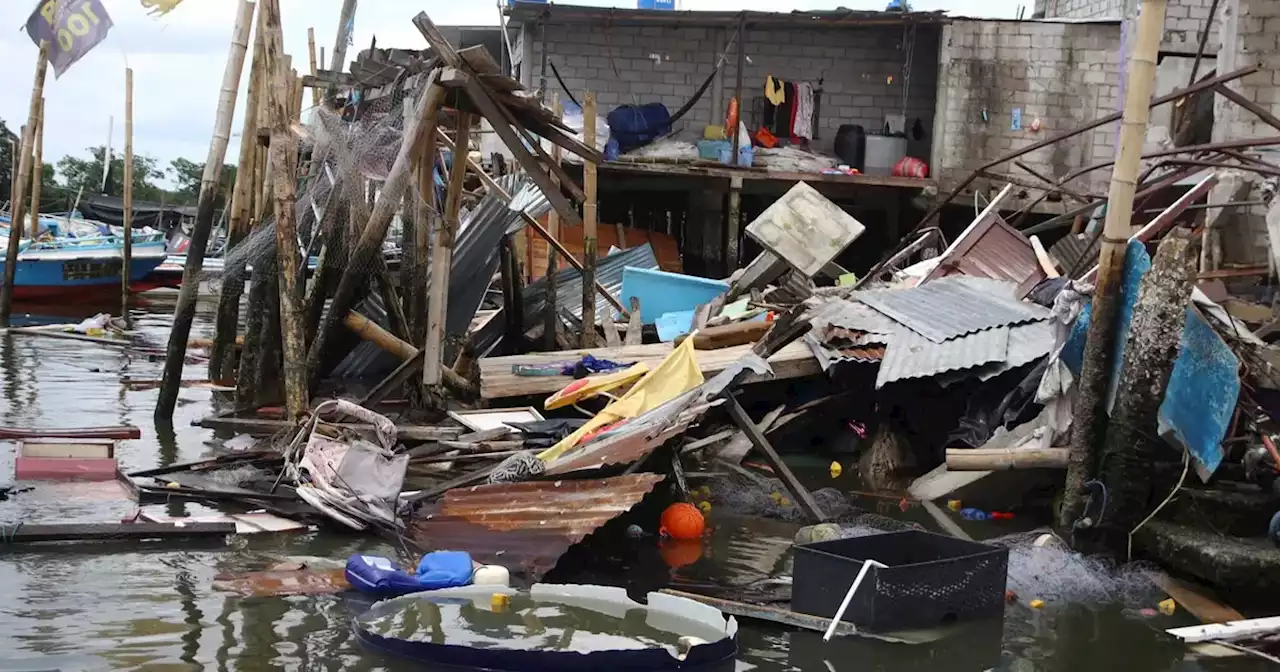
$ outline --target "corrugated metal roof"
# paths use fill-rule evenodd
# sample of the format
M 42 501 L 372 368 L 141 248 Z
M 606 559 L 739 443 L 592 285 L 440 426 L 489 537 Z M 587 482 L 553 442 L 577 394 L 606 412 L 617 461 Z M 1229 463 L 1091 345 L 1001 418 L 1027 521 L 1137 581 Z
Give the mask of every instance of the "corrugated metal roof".
M 1050 312 L 1039 305 L 1012 300 L 992 291 L 990 282 L 974 282 L 981 279 L 963 277 L 951 277 L 939 279 L 915 288 L 904 290 L 858 292 L 853 297 L 872 307 L 933 342 L 939 343 L 962 336 L 997 327 L 1020 324 L 1047 318 Z
M 945 386 L 966 378 L 975 377 L 982 381 L 987 381 L 1008 371 L 1031 363 L 1049 354 L 1053 348 L 1055 338 L 1053 322 L 1046 320 L 1010 328 L 1008 351 L 1003 362 L 991 363 L 972 371 L 957 372 L 953 375 L 940 377 L 939 382 Z
M 900 327 L 893 319 L 865 304 L 839 297 L 825 298 L 823 304 L 816 311 L 811 323 L 815 330 L 824 331 L 829 325 L 872 334 L 891 337 Z
M 1047 277 L 1028 238 L 1008 224 L 994 212 L 989 217 L 971 227 L 949 249 L 935 270 L 928 275 L 922 284 L 945 277 L 961 275 L 1009 281 L 1021 287 L 1019 298 Z
M 524 224 L 519 212 L 522 207 L 533 218 L 544 216 L 550 208 L 549 202 L 538 188 L 523 175 L 511 174 L 496 180 L 513 198 L 509 206 L 500 196 L 489 194 L 482 198 L 476 207 L 462 216 L 450 272 L 450 290 L 446 322 L 450 342 L 456 342 L 467 333 L 497 269 L 500 241 L 504 235 L 518 231 Z M 399 363 L 394 357 L 370 343 L 362 343 L 353 350 L 331 374 L 337 378 L 379 377 L 395 368 Z M 385 310 L 378 292 L 370 292 L 361 309 L 366 316 L 383 327 L 387 327 Z M 429 273 L 430 257 L 421 262 L 427 264 Z
M 936 343 L 909 329 L 901 329 L 887 347 L 879 372 L 876 385 L 877 389 L 895 381 L 932 377 L 943 373 L 970 369 L 992 363 L 1005 361 L 1009 349 L 1010 331 L 1009 327 L 996 327 L 975 332 L 969 335 Z
M 1095 259 L 1100 253 L 1101 236 L 1091 236 L 1084 234 L 1069 234 L 1052 246 L 1048 251 L 1051 257 L 1061 266 L 1064 273 L 1068 272 L 1074 268 L 1081 258 Z M 1086 268 L 1078 272 L 1083 272 Z
M 881 343 L 870 343 L 862 345 L 851 345 L 849 341 L 839 341 L 834 344 L 823 342 L 815 332 L 810 332 L 805 335 L 805 341 L 812 351 L 824 372 L 829 371 L 831 367 L 839 363 L 847 362 L 862 363 L 879 363 L 883 358 L 887 347 Z M 871 338 L 883 338 L 883 337 L 867 335 Z
M 502 565 L 513 571 L 527 573 L 534 581 L 551 570 L 567 550 L 610 521 L 630 510 L 655 488 L 666 477 L 656 474 L 634 474 L 605 479 L 544 481 L 487 485 L 454 489 L 445 493 L 434 514 L 417 516 L 409 526 L 408 536 L 425 550 L 457 550 L 469 552 L 476 561 Z

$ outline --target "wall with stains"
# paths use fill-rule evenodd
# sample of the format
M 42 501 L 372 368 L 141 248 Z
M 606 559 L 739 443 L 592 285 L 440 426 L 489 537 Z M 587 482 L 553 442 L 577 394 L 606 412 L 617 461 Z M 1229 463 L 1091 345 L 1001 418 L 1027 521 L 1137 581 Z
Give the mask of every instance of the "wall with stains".
M 1161 50 L 1168 53 L 1193 54 L 1197 51 L 1200 38 L 1210 14 L 1213 0 L 1169 0 Z M 1099 19 L 1117 19 L 1125 15 L 1126 0 L 1036 0 L 1034 7 L 1035 17 L 1042 18 Z M 1218 35 L 1219 21 L 1216 17 L 1209 27 L 1210 32 L 1204 53 L 1216 54 L 1220 41 Z
M 1117 64 L 1120 36 L 1119 22 L 1087 22 L 957 20 L 944 29 L 940 57 L 938 106 L 933 155 L 943 190 L 952 188 L 972 170 L 1015 149 L 1024 147 L 1119 110 L 1119 75 Z M 1058 179 L 1077 169 L 1114 157 L 1117 126 L 1109 125 L 1030 153 L 1020 160 L 1043 175 Z M 1105 194 L 1110 171 L 1098 170 L 1073 183 L 1078 190 Z M 1009 165 L 995 170 L 1010 172 L 1025 180 L 1035 180 L 1028 173 Z M 1033 128 L 1036 119 L 1041 123 L 1038 131 Z

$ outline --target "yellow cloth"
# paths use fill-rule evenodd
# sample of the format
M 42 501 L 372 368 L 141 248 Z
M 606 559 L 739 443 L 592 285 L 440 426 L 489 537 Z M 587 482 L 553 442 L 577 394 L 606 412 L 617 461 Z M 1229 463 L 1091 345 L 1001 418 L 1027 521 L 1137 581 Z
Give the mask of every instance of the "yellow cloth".
M 765 96 L 774 106 L 782 105 L 785 101 L 785 86 L 783 82 L 770 74 L 766 79 Z
M 618 388 L 637 381 L 649 371 L 649 366 L 641 362 L 625 370 L 575 381 L 547 399 L 544 404 L 545 410 L 553 410 L 571 405 L 578 402 Z
M 538 456 L 544 463 L 552 462 L 574 447 L 585 437 L 608 425 L 643 414 L 703 384 L 704 378 L 696 362 L 692 335 L 673 351 L 659 366 L 648 373 L 623 396 L 609 405 L 578 430 Z
M 150 15 L 163 16 L 177 7 L 183 0 L 141 0 L 142 6 L 150 11 Z

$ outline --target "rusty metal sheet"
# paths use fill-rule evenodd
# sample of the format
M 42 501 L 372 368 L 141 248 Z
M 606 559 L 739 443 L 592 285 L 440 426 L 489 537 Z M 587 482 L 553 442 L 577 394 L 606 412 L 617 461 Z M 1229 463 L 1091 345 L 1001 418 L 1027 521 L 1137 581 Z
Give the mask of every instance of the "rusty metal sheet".
M 419 515 L 409 526 L 409 537 L 426 550 L 457 550 L 469 552 L 476 561 L 503 565 L 514 573 L 525 573 L 535 580 L 552 569 L 567 550 L 610 521 L 628 511 L 653 490 L 666 477 L 654 474 L 635 474 L 604 479 L 548 481 L 486 485 L 449 490 L 432 514 Z
M 945 277 L 960 275 L 1008 281 L 1018 285 L 1019 291 L 1018 296 L 1023 296 L 1047 277 L 1041 267 L 1029 240 L 997 215 L 992 215 L 967 230 L 961 239 L 955 241 L 935 270 L 928 276 L 922 284 Z
M 322 595 L 337 594 L 350 588 L 343 568 L 323 569 L 314 569 L 298 567 L 230 575 L 220 575 L 214 578 L 213 586 L 215 590 L 235 593 L 249 597 L 272 597 L 302 595 Z

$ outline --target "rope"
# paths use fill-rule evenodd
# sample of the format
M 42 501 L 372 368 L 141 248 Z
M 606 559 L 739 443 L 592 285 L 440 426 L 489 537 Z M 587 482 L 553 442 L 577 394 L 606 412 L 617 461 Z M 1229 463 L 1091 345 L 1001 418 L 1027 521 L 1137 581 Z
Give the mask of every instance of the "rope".
M 1168 505 L 1182 488 L 1189 472 L 1190 462 L 1190 452 L 1184 449 L 1184 469 L 1178 483 L 1162 503 L 1154 510 L 1128 534 L 1127 549 L 1127 557 L 1130 562 L 1132 561 L 1132 554 L 1133 536 Z

